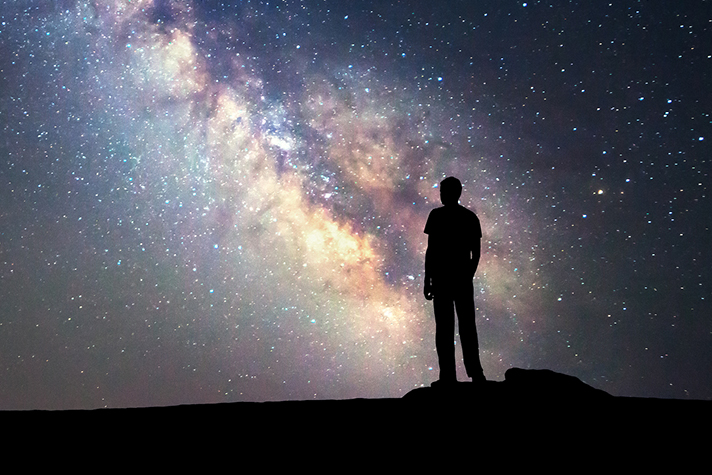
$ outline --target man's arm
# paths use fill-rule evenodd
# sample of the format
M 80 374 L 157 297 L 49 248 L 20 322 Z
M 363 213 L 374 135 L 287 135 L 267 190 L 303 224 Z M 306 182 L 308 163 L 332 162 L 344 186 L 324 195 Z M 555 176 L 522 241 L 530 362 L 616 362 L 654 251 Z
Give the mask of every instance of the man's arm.
M 476 238 L 471 251 L 471 273 L 473 278 L 478 267 L 481 256 L 481 238 Z
M 433 296 L 432 275 L 432 262 L 433 258 L 431 249 L 432 239 L 430 235 L 428 237 L 428 246 L 426 250 L 425 259 L 425 268 L 424 291 L 424 295 L 427 300 L 432 300 Z
M 426 250 L 425 257 L 425 271 L 426 275 L 432 274 L 433 258 L 433 251 L 434 247 L 433 243 L 433 239 L 429 234 L 428 239 L 428 246 Z
M 474 215 L 473 230 L 473 235 L 471 235 L 471 246 L 472 246 L 470 251 L 471 255 L 471 277 L 473 278 L 479 265 L 480 260 L 481 256 L 481 242 L 482 234 L 480 222 L 476 215 Z

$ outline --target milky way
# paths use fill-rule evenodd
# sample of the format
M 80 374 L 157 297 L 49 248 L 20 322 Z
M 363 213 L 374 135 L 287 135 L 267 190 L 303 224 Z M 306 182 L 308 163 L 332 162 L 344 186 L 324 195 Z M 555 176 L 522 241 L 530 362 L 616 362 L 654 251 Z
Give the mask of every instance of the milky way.
M 616 395 L 712 399 L 712 316 L 710 312 L 709 158 L 712 64 L 712 8 L 704 1 L 693 11 L 670 1 L 665 8 L 632 1 L 578 5 L 574 2 L 448 2 L 434 9 L 432 2 L 218 1 L 123 0 L 84 2 L 3 2 L 0 29 L 0 349 L 0 409 L 122 407 L 215 402 L 400 396 L 438 378 L 432 305 L 423 298 L 424 223 L 430 210 L 439 204 L 438 182 L 452 174 L 464 183 L 461 204 L 477 212 L 483 227 L 482 259 L 475 281 L 481 359 L 488 379 L 502 380 L 507 367 L 546 368 L 569 374 Z

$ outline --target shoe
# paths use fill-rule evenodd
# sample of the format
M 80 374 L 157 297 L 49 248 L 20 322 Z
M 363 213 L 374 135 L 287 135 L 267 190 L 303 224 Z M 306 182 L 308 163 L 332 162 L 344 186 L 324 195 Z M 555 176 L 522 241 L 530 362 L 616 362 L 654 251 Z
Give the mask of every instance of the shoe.
M 437 388 L 438 387 L 442 388 L 445 387 L 452 387 L 454 386 L 459 382 L 455 379 L 441 379 L 431 383 L 431 387 Z

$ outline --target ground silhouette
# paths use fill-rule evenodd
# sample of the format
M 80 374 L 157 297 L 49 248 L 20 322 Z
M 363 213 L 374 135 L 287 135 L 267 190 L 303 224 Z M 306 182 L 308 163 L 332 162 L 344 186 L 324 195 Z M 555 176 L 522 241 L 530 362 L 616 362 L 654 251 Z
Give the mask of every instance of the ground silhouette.
M 659 468 L 661 464 L 674 462 L 676 470 L 704 460 L 710 440 L 708 429 L 712 421 L 712 401 L 617 397 L 592 387 L 573 377 L 548 370 L 511 368 L 506 372 L 504 381 L 464 382 L 445 387 L 424 387 L 413 389 L 400 398 L 226 403 L 143 408 L 54 411 L 0 411 L 0 424 L 8 437 L 7 454 L 30 446 L 35 453 L 54 463 L 60 459 L 46 454 L 82 456 L 89 453 L 96 460 L 130 459 L 142 454 L 151 456 L 156 468 L 205 468 L 204 459 L 217 460 L 240 467 L 259 458 L 262 467 L 282 468 L 330 466 L 336 459 L 341 467 L 361 462 L 364 469 L 403 468 L 404 464 L 418 470 L 442 470 L 444 466 L 458 469 L 469 458 L 485 458 L 527 469 L 538 464 L 581 468 L 583 459 L 613 463 L 619 468 Z

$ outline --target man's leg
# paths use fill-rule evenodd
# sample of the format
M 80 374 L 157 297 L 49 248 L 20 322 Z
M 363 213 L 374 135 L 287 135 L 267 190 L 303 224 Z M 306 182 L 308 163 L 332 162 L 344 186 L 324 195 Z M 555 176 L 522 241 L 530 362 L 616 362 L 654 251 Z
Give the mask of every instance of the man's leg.
M 433 301 L 436 325 L 436 332 L 435 339 L 440 371 L 439 376 L 439 380 L 447 382 L 452 382 L 456 381 L 455 355 L 454 336 L 454 304 L 452 298 L 446 295 L 440 295 L 436 294 Z
M 472 284 L 464 286 L 455 299 L 455 306 L 457 311 L 459 332 L 462 349 L 465 368 L 469 377 L 476 382 L 485 380 L 484 375 L 479 356 L 479 347 L 475 316 L 474 293 Z

